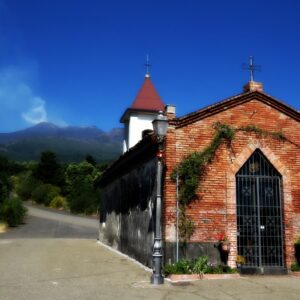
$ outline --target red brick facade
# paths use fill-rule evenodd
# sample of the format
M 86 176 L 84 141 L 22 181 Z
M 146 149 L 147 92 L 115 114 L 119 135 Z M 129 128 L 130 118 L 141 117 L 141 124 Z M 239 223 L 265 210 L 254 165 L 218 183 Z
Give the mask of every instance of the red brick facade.
M 215 105 L 178 119 L 171 120 L 166 140 L 165 153 L 166 173 L 164 185 L 164 237 L 166 242 L 175 242 L 176 194 L 176 187 L 170 176 L 175 166 L 191 152 L 200 151 L 210 144 L 215 132 L 213 125 L 217 122 L 229 125 L 234 128 L 239 128 L 243 126 L 254 125 L 265 131 L 272 132 L 282 131 L 287 140 L 280 140 L 268 135 L 260 136 L 254 132 L 237 131 L 230 147 L 224 143 L 219 147 L 213 160 L 206 168 L 206 174 L 199 187 L 197 194 L 198 198 L 187 208 L 187 213 L 193 220 L 196 226 L 191 242 L 217 242 L 217 236 L 225 232 L 231 242 L 231 249 L 228 262 L 230 266 L 235 267 L 237 250 L 236 191 L 236 174 L 256 149 L 260 149 L 276 169 L 282 175 L 282 193 L 284 240 L 284 250 L 285 264 L 289 268 L 294 259 L 294 239 L 300 232 L 300 114 L 277 100 L 259 91 L 244 93 Z

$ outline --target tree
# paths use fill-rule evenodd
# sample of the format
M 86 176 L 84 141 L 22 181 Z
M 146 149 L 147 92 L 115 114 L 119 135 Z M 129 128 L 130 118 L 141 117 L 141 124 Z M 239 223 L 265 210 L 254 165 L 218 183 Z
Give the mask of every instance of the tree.
M 10 187 L 7 177 L 3 176 L 5 175 L 0 175 L 0 206 L 2 202 L 7 198 L 8 198 L 9 194 Z
M 87 154 L 85 158 L 85 162 L 86 161 L 92 165 L 94 166 L 98 163 L 97 162 L 92 155 L 88 154 Z
M 31 171 L 28 171 L 20 176 L 19 179 L 19 183 L 17 184 L 16 191 L 19 196 L 22 200 L 27 200 L 31 198 L 32 197 L 32 193 L 36 187 L 40 185 L 42 183 L 33 176 Z
M 94 181 L 98 175 L 97 170 L 94 166 L 86 161 L 84 161 L 78 164 L 72 163 L 67 167 L 66 173 L 66 180 L 68 193 L 67 197 L 71 211 L 78 213 L 84 213 L 88 214 L 96 211 L 99 201 L 98 197 L 97 192 L 94 186 Z
M 45 151 L 41 153 L 41 155 L 40 160 L 36 167 L 36 168 L 33 173 L 33 175 L 36 179 L 41 181 L 41 182 L 55 185 L 62 186 L 64 182 L 61 167 L 59 163 L 57 161 L 55 153 L 51 151 Z
M 0 203 L 4 201 L 4 199 L 8 198 L 9 194 L 12 189 L 12 183 L 10 179 L 10 176 L 23 170 L 23 169 L 20 164 L 18 164 L 12 161 L 10 161 L 4 156 L 0 155 Z

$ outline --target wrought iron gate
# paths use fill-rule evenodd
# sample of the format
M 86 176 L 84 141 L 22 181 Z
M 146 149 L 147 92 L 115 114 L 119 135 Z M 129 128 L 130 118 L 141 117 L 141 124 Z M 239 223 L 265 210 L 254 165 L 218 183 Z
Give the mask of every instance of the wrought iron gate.
M 237 231 L 238 254 L 244 257 L 246 267 L 257 267 L 261 268 L 268 267 L 284 267 L 283 254 L 283 235 L 282 218 L 281 195 L 281 176 L 260 151 L 257 149 L 236 175 L 237 189 Z

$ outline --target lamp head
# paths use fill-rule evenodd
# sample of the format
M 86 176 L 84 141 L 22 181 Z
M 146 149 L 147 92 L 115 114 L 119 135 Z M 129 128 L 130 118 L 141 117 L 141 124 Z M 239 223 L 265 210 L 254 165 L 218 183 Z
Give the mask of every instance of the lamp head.
M 166 135 L 168 127 L 168 120 L 166 116 L 164 116 L 162 111 L 159 111 L 159 113 L 156 118 L 152 122 L 155 135 L 156 135 L 160 138 L 162 138 Z

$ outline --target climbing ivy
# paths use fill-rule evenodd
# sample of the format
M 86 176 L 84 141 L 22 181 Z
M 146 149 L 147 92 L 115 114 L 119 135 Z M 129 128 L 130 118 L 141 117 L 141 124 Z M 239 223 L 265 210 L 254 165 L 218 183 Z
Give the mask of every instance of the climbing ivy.
M 188 205 L 192 201 L 195 196 L 198 186 L 205 172 L 205 168 L 207 164 L 211 162 L 214 156 L 216 151 L 222 142 L 225 140 L 230 143 L 234 136 L 234 130 L 228 125 L 219 123 L 215 123 L 214 126 L 216 132 L 212 141 L 203 151 L 198 152 L 194 152 L 190 154 L 177 166 L 174 169 L 171 176 L 174 181 L 178 175 L 180 181 L 179 196 L 180 203 L 183 205 Z
M 236 131 L 253 132 L 257 134 L 258 136 L 265 137 L 269 136 L 274 138 L 278 140 L 286 140 L 286 138 L 282 132 L 281 131 L 275 132 L 270 132 L 262 129 L 254 125 L 246 125 L 248 126 L 243 126 L 239 128 L 236 129 Z

